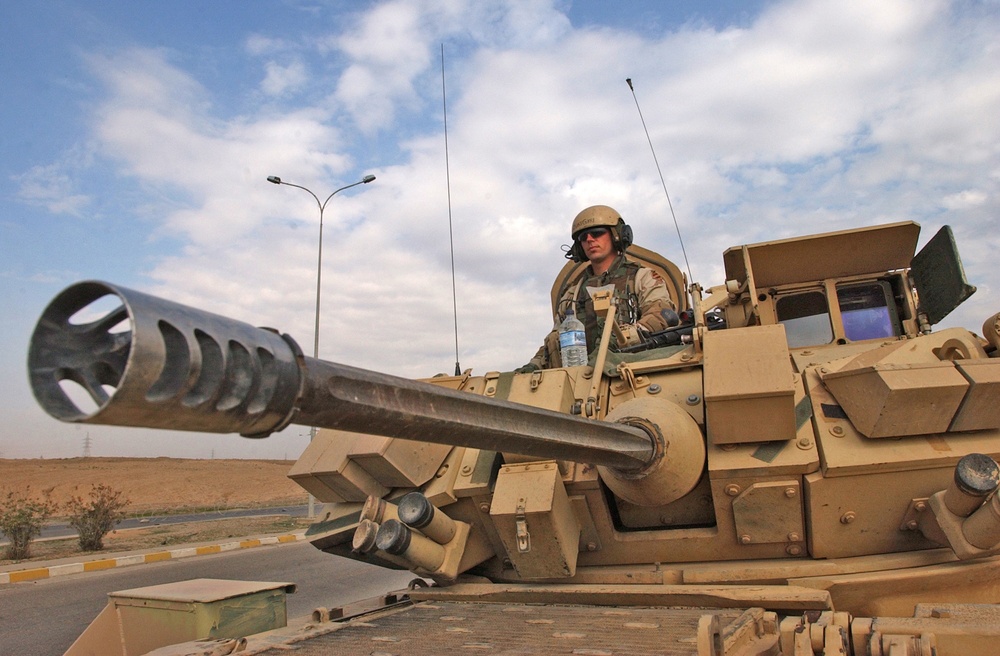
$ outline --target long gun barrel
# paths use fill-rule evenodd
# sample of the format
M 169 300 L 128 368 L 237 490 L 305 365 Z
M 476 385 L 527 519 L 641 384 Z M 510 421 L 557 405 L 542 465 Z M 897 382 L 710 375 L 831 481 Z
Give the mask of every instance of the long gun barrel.
M 261 438 L 292 423 L 594 464 L 625 471 L 638 471 L 657 457 L 651 436 L 639 427 L 582 418 L 452 390 L 429 384 L 306 357 L 289 336 L 104 282 L 88 281 L 68 287 L 52 301 L 39 320 L 31 341 L 28 366 L 31 386 L 39 403 L 52 416 L 62 421 L 235 434 Z M 97 316 L 96 308 L 107 298 L 117 299 L 114 309 Z

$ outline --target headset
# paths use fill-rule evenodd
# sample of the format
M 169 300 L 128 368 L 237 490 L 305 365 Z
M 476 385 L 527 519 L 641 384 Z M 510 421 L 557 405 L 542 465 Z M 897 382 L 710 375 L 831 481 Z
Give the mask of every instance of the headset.
M 633 229 L 620 218 L 615 226 L 592 226 L 595 227 L 605 227 L 609 228 L 612 238 L 612 245 L 619 253 L 623 253 L 633 244 Z M 572 245 L 568 247 L 564 247 L 566 258 L 578 263 L 586 262 L 587 258 L 584 252 L 582 243 L 574 237 Z

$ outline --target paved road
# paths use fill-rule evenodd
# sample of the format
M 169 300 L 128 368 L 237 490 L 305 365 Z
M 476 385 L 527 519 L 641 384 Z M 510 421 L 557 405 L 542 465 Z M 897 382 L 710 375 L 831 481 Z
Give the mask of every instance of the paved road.
M 414 577 L 410 573 L 385 570 L 321 552 L 306 541 L 110 570 L 0 586 L 0 656 L 27 654 L 43 656 L 62 654 L 106 605 L 109 592 L 196 578 L 212 578 L 295 582 L 298 587 L 296 593 L 288 597 L 288 615 L 289 619 L 305 616 L 318 606 L 331 607 L 381 594 L 386 591 L 403 588 Z

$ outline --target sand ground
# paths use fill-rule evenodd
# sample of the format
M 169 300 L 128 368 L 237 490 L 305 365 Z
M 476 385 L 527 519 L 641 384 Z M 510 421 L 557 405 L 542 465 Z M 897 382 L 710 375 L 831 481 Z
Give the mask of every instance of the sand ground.
M 62 459 L 0 459 L 0 499 L 6 496 L 7 490 L 28 491 L 34 496 L 49 494 L 54 502 L 62 506 L 73 496 L 87 498 L 93 486 L 102 483 L 122 492 L 131 503 L 126 509 L 128 515 L 173 512 L 193 509 L 242 508 L 306 503 L 308 494 L 286 476 L 293 463 L 279 460 L 206 460 L 163 458 L 117 458 L 97 457 Z
M 0 501 L 10 489 L 40 498 L 47 494 L 60 508 L 59 516 L 66 502 L 73 496 L 87 498 L 94 485 L 105 484 L 121 492 L 130 502 L 124 511 L 129 515 L 156 515 L 193 510 L 267 507 L 307 503 L 308 494 L 286 476 L 293 463 L 289 461 L 261 460 L 203 460 L 160 458 L 73 458 L 69 459 L 0 459 Z M 166 547 L 210 540 L 227 540 L 254 535 L 277 534 L 305 528 L 309 520 L 277 516 L 191 523 L 113 531 L 104 538 L 105 552 Z M 23 563 L 47 559 L 95 555 L 81 552 L 76 538 L 33 542 L 29 559 Z M 0 565 L 13 564 L 0 551 Z

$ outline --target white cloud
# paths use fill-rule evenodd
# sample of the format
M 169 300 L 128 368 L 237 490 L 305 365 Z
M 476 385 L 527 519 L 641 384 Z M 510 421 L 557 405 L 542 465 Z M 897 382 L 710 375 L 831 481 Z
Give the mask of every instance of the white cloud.
M 31 204 L 44 206 L 53 214 L 66 214 L 79 217 L 90 202 L 89 195 L 74 193 L 76 185 L 74 176 L 60 163 L 44 166 L 35 166 L 25 173 L 13 177 L 19 188 L 17 194 L 20 199 Z
M 360 18 L 356 27 L 335 39 L 336 47 L 347 55 L 351 62 L 339 77 L 334 96 L 352 115 L 356 123 L 365 131 L 387 126 L 395 116 L 398 102 L 413 106 L 418 96 L 413 87 L 413 79 L 428 67 L 431 61 L 431 44 L 419 6 L 405 1 L 382 3 Z
M 265 65 L 266 76 L 260 85 L 265 94 L 272 96 L 280 96 L 290 91 L 295 91 L 300 89 L 310 80 L 306 66 L 301 61 L 296 61 L 284 66 L 274 62 L 269 62 Z
M 245 41 L 245 48 L 248 53 L 252 55 L 269 55 L 287 50 L 289 45 L 285 40 L 278 38 L 270 37 L 266 35 L 257 33 L 259 34 L 250 34 Z
M 942 206 L 950 210 L 957 210 L 975 207 L 982 205 L 988 200 L 988 196 L 982 191 L 973 189 L 967 189 L 959 192 L 947 195 L 942 200 Z

